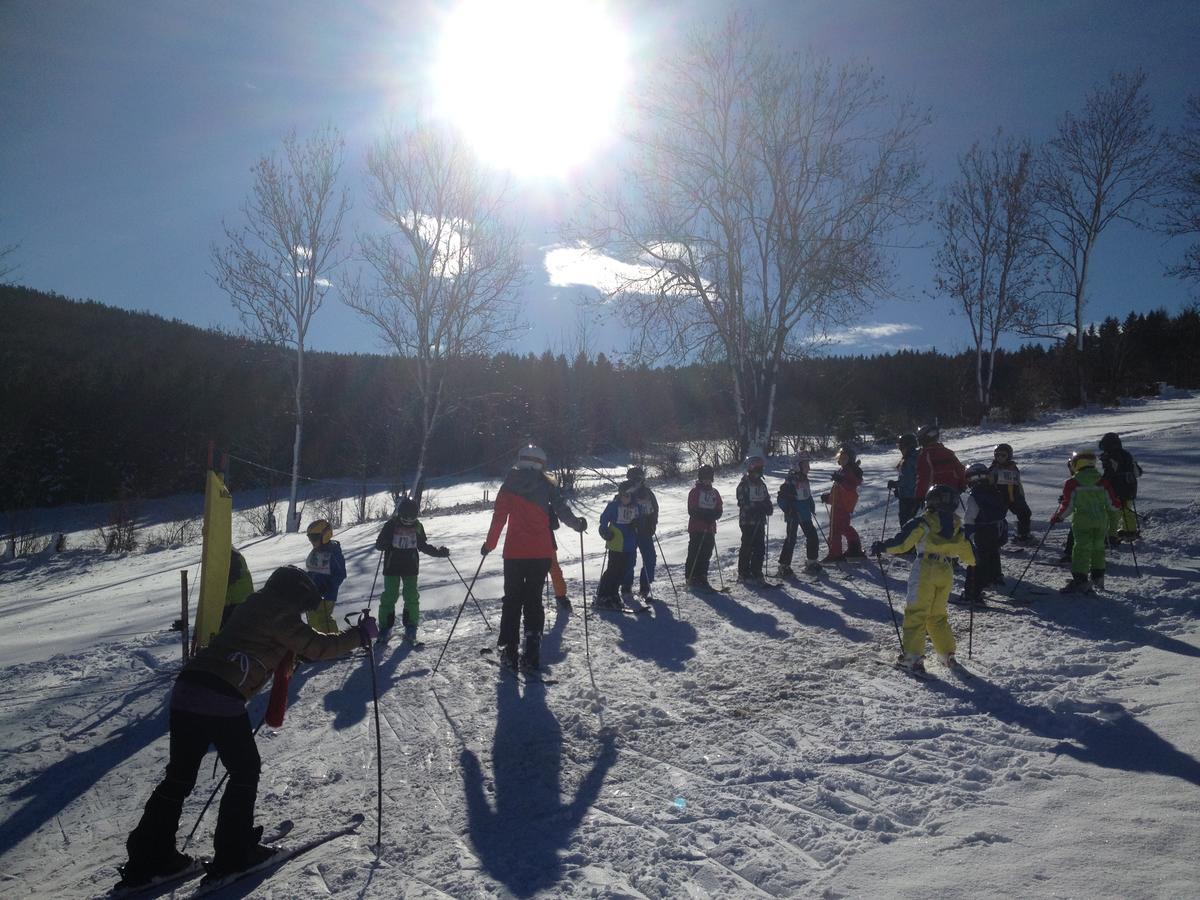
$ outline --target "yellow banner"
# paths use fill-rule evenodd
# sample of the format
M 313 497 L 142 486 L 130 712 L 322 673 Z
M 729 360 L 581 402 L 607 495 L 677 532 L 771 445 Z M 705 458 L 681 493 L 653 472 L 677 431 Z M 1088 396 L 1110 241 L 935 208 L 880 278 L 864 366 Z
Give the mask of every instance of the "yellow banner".
M 213 635 L 219 630 L 227 591 L 232 543 L 232 496 L 217 473 L 209 470 L 205 495 L 200 593 L 196 616 L 192 651 L 208 644 Z

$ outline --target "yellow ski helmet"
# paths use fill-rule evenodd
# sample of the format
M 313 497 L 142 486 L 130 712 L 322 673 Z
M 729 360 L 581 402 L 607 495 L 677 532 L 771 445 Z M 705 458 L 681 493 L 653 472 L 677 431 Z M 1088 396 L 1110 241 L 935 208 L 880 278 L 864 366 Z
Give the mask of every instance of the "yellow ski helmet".
M 1078 474 L 1083 468 L 1096 468 L 1096 455 L 1093 451 L 1087 450 L 1073 452 L 1069 460 L 1069 469 L 1072 474 Z
M 320 544 L 327 544 L 332 540 L 333 534 L 333 528 L 329 521 L 323 519 L 319 519 L 312 522 L 307 529 L 307 535 L 309 539 L 319 541 Z

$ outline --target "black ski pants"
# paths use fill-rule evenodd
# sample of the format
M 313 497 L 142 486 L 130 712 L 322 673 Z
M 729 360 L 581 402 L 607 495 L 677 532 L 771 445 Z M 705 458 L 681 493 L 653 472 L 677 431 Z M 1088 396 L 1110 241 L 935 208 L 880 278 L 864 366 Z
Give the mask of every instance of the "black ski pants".
M 964 585 L 964 596 L 969 599 L 973 597 L 979 599 L 983 589 L 1000 581 L 1002 577 L 1000 548 L 1002 544 L 1000 525 L 980 525 L 974 530 L 973 541 L 976 557 L 976 565 L 967 567 Z
M 536 633 L 540 637 L 544 629 L 545 616 L 542 595 L 543 587 L 550 570 L 551 558 L 535 558 L 531 559 L 504 559 L 504 593 L 498 643 L 515 648 L 519 646 L 522 618 L 524 616 L 524 631 Z
M 252 835 L 254 812 L 261 762 L 247 714 L 243 712 L 240 716 L 211 716 L 173 709 L 170 713 L 169 757 L 164 778 L 154 790 L 136 827 L 126 840 L 130 861 L 135 864 L 165 856 L 175 849 L 176 836 L 184 802 L 194 788 L 201 763 L 210 746 L 214 746 L 229 776 L 219 809 L 214 839 L 214 850 L 218 857 L 232 855 L 236 858 L 254 839 Z
M 685 577 L 689 579 L 700 579 L 707 580 L 709 571 L 710 563 L 715 544 L 715 534 L 710 532 L 690 532 L 685 568 Z
M 818 535 L 811 517 L 796 517 L 786 519 L 786 532 L 779 558 L 779 566 L 790 566 L 792 562 L 798 528 L 803 530 L 805 537 L 805 543 L 806 557 L 808 561 L 814 561 L 818 558 L 819 546 Z
M 766 522 L 765 518 L 760 518 L 740 521 L 741 537 L 738 560 L 738 576 L 762 578 L 765 553 L 765 532 Z
M 616 597 L 620 595 L 623 580 L 629 566 L 629 560 L 633 553 L 609 549 L 607 553 L 606 565 L 599 582 L 598 597 Z
M 899 524 L 902 525 L 910 520 L 918 514 L 923 506 L 923 502 L 920 498 L 912 497 L 897 497 Z
M 1017 518 L 1017 537 L 1026 538 L 1030 536 L 1032 512 L 1022 493 L 1018 491 L 1012 499 L 1007 503 L 1007 509 L 1015 514 Z

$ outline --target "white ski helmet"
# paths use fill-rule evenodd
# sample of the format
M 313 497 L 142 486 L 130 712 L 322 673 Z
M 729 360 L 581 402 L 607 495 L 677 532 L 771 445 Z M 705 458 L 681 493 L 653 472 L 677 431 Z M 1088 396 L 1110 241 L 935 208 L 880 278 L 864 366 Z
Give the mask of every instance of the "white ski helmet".
M 519 450 L 517 461 L 517 468 L 526 469 L 535 469 L 539 471 L 544 471 L 547 459 L 545 452 L 540 447 L 530 444 Z

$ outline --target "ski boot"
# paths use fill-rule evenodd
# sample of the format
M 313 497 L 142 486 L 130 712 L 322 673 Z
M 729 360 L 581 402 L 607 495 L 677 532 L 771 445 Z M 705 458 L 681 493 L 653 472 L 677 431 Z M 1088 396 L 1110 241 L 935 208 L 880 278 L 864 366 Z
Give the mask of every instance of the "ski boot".
M 116 887 L 122 891 L 138 889 L 169 878 L 186 870 L 193 865 L 193 858 L 172 848 L 169 853 L 164 853 L 154 858 L 136 860 L 132 859 L 123 865 L 117 867 L 122 878 Z
M 1088 593 L 1090 589 L 1087 576 L 1078 574 L 1072 574 L 1072 580 L 1065 585 L 1060 589 L 1060 593 Z
M 793 577 L 795 573 L 790 565 L 786 564 L 780 563 L 777 570 L 778 577 Z
M 519 668 L 518 651 L 516 645 L 500 645 L 500 664 L 516 672 Z
M 624 605 L 619 596 L 614 594 L 606 595 L 598 595 L 595 597 L 594 606 L 599 609 L 622 610 Z
M 807 561 L 804 567 L 804 573 L 811 575 L 815 575 L 819 574 L 823 571 L 823 567 L 817 560 L 813 559 Z
M 1105 574 L 1103 570 L 1091 572 L 1091 586 L 1098 590 L 1104 590 L 1105 586 Z
M 926 671 L 923 659 L 923 656 L 901 652 L 898 656 L 895 663 L 898 667 L 906 670 L 918 675 L 925 675 Z
M 252 869 L 268 861 L 278 850 L 273 847 L 256 843 L 262 832 L 261 827 L 256 827 L 257 836 L 255 842 L 236 852 L 217 853 L 213 860 L 205 866 L 208 879 L 217 880 Z
M 520 668 L 528 670 L 538 670 L 540 666 L 540 647 L 541 633 L 532 631 L 525 631 L 525 639 L 524 650 L 520 658 Z
M 409 645 L 415 645 L 417 642 L 417 625 L 405 625 L 404 630 L 404 634 L 402 640 L 403 643 Z
M 828 553 L 820 562 L 826 564 L 844 562 L 847 558 L 845 554 Z
M 866 558 L 867 555 L 859 544 L 851 544 L 848 548 L 844 558 L 848 560 L 853 559 L 861 559 Z

